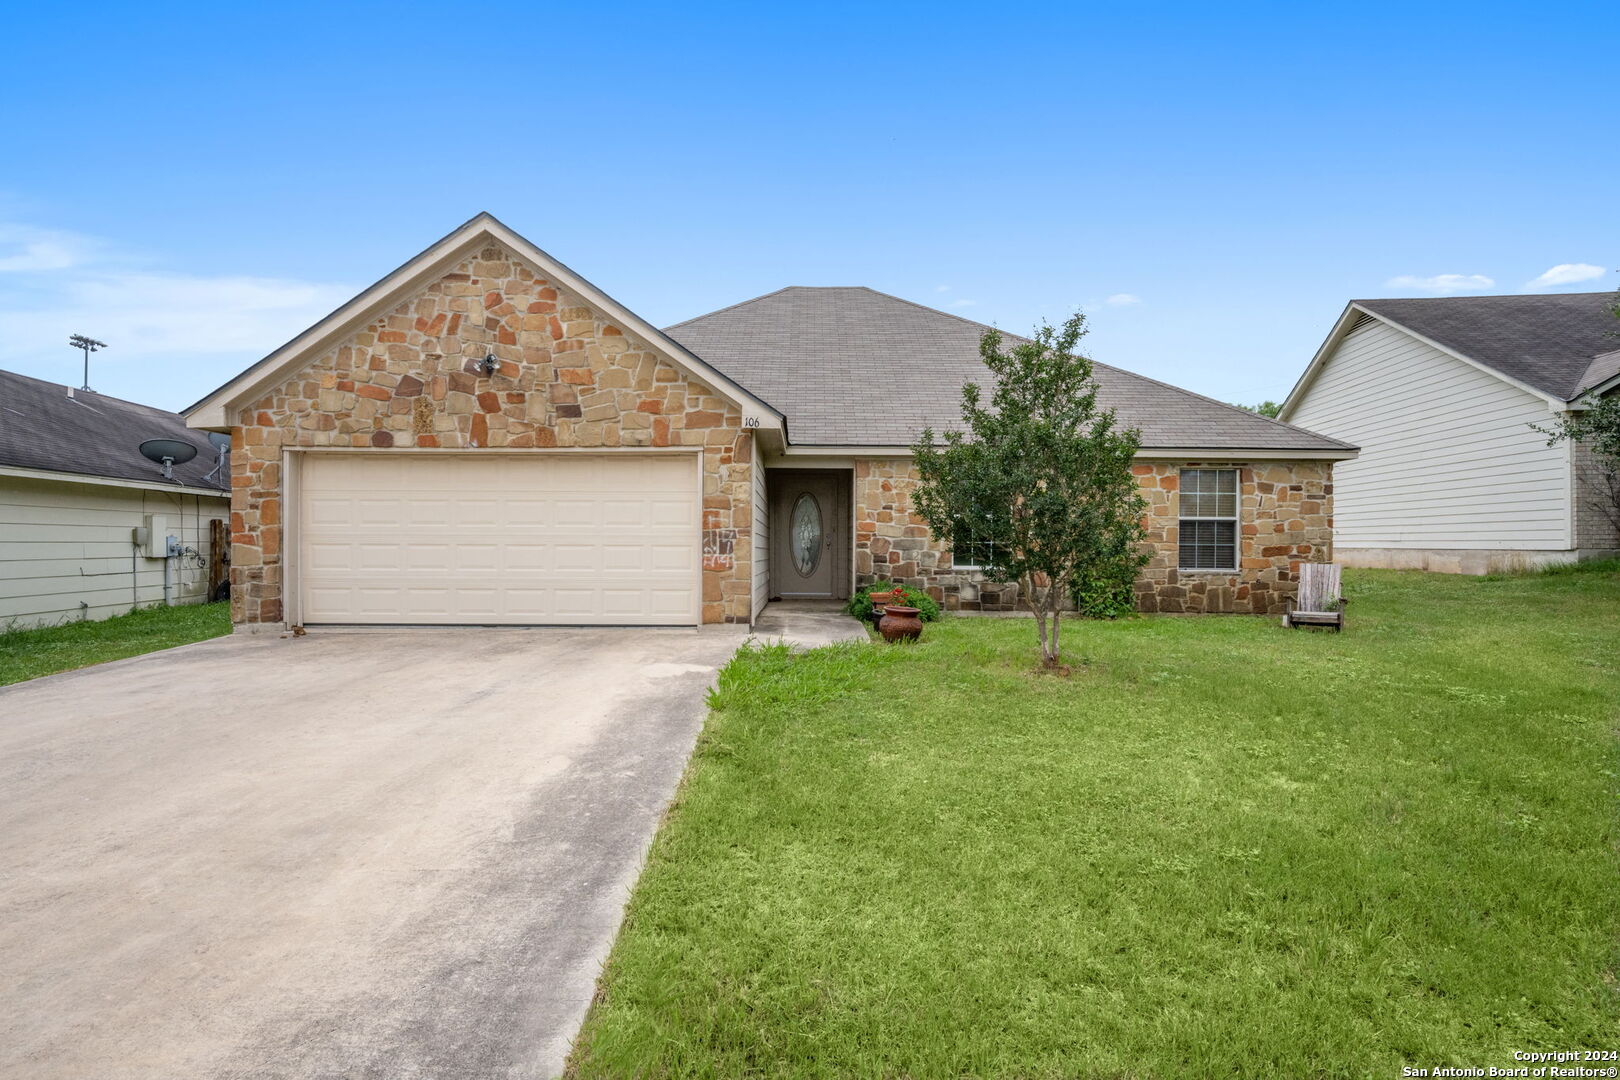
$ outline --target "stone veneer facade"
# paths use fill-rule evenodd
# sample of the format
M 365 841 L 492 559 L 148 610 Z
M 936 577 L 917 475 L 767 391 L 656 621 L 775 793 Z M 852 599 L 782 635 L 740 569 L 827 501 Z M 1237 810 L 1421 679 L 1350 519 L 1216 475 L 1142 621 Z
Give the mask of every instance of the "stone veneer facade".
M 1298 563 L 1332 560 L 1332 462 L 1238 463 L 1234 462 L 1143 462 L 1132 466 L 1148 502 L 1147 525 L 1152 558 L 1136 584 L 1138 609 L 1150 612 L 1206 612 L 1280 614 L 1297 587 Z M 883 577 L 923 588 L 950 610 L 1004 611 L 1018 609 L 1018 586 L 988 583 L 979 572 L 954 569 L 949 550 L 931 539 L 926 525 L 911 513 L 910 495 L 918 480 L 908 459 L 868 459 L 854 464 L 856 584 L 863 586 Z M 1236 572 L 1178 571 L 1178 489 L 1180 469 L 1197 467 L 1240 469 L 1239 568 Z
M 1604 464 L 1586 441 L 1576 441 L 1572 446 L 1574 521 L 1574 546 L 1583 556 L 1602 555 L 1620 549 L 1620 529 L 1606 510 L 1610 506 L 1611 482 Z
M 702 622 L 749 622 L 753 440 L 736 408 L 586 304 L 548 281 L 502 247 L 489 246 L 308 365 L 302 371 L 240 412 L 233 434 L 232 615 L 236 623 L 277 623 L 283 620 L 283 452 L 286 447 L 438 448 L 478 453 L 545 448 L 700 447 L 703 460 Z M 485 375 L 478 364 L 491 351 L 500 362 L 493 374 Z

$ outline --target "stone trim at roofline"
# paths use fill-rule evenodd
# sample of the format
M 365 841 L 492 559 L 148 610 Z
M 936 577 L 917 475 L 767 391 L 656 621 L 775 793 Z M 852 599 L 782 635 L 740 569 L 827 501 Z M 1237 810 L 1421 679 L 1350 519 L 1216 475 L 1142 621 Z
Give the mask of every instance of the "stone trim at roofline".
M 1300 562 L 1332 560 L 1332 462 L 1322 461 L 1239 463 L 1190 461 L 1138 463 L 1132 467 L 1149 505 L 1146 520 L 1152 559 L 1136 583 L 1137 607 L 1141 611 L 1281 614 L 1296 590 Z M 855 566 L 857 587 L 885 577 L 924 589 L 948 610 L 1007 611 L 1019 609 L 1018 585 L 989 583 L 980 572 L 954 569 L 950 550 L 931 538 L 926 524 L 912 513 L 911 496 L 919 481 L 910 459 L 859 459 L 854 464 L 855 508 Z M 1180 469 L 1197 467 L 1240 470 L 1239 568 L 1234 572 L 1178 571 Z
M 278 387 L 240 410 L 232 435 L 232 617 L 237 624 L 278 623 L 285 618 L 282 459 L 284 447 L 423 448 L 481 453 L 546 448 L 699 447 L 702 459 L 702 622 L 748 622 L 750 617 L 753 439 L 736 407 L 504 248 L 491 244 L 319 357 Z M 491 351 L 500 363 L 494 374 L 484 376 L 478 362 Z

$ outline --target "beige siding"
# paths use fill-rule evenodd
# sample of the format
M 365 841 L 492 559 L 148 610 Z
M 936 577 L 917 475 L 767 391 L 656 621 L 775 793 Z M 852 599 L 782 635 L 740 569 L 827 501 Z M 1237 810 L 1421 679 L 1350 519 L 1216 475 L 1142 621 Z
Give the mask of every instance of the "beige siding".
M 1335 544 L 1340 550 L 1360 548 L 1565 550 L 1571 546 L 1569 453 L 1565 447 L 1549 447 L 1530 424 L 1548 425 L 1552 417 L 1544 400 L 1376 320 L 1367 319 L 1345 337 L 1288 418 L 1293 424 L 1361 446 L 1360 456 L 1335 466 Z
M 173 603 L 201 603 L 206 593 L 209 520 L 229 517 L 228 499 L 55 480 L 0 477 L 0 627 L 40 625 L 86 618 L 97 619 L 162 602 L 163 560 L 145 558 L 132 545 L 132 532 L 147 514 L 165 514 L 167 531 L 200 554 L 172 560 Z
M 769 569 L 768 507 L 766 485 L 766 469 L 761 466 L 753 468 L 752 487 L 752 536 L 751 545 L 753 562 L 752 599 L 752 617 L 757 618 L 770 597 Z

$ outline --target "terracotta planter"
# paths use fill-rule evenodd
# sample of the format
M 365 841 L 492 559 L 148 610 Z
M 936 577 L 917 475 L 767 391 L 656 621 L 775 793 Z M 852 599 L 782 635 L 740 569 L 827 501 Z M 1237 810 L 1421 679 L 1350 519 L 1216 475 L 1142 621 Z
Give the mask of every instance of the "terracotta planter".
M 903 640 L 914 641 L 920 637 L 923 628 L 919 608 L 891 605 L 885 608 L 884 614 L 878 624 L 878 630 L 890 644 Z
M 868 594 L 872 604 L 870 618 L 875 628 L 881 620 L 887 603 L 894 596 L 893 592 L 884 592 Z

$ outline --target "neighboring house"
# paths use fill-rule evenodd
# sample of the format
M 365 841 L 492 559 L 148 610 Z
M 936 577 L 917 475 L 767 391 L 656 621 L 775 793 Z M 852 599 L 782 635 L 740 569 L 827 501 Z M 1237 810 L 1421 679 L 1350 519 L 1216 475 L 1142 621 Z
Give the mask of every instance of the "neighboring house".
M 1620 547 L 1613 521 L 1596 506 L 1603 480 L 1589 450 L 1566 441 L 1553 445 L 1533 426 L 1552 427 L 1558 413 L 1577 408 L 1583 395 L 1613 393 L 1620 384 L 1620 321 L 1612 317 L 1613 293 L 1358 300 L 1349 304 L 1282 408 L 1281 419 L 1353 442 L 1363 451 L 1335 471 L 1337 561 L 1349 565 L 1485 574 L 1603 555 Z
M 0 628 L 99 618 L 165 602 L 194 603 L 208 599 L 210 520 L 225 521 L 229 512 L 228 465 L 220 460 L 225 451 L 173 413 L 0 370 Z M 143 440 L 178 439 L 197 447 L 196 458 L 175 467 L 172 481 L 138 450 Z M 164 558 L 162 540 L 175 536 L 186 554 Z M 154 541 L 137 544 L 135 530 L 154 529 Z
M 185 412 L 193 427 L 234 432 L 233 614 L 245 630 L 305 624 L 643 624 L 750 623 L 771 596 L 839 598 L 881 574 L 925 587 L 952 609 L 1010 608 L 1014 588 L 985 585 L 968 552 L 945 551 L 909 511 L 915 477 L 906 447 L 923 425 L 957 424 L 962 381 L 985 375 L 976 350 L 984 326 L 863 288 L 789 288 L 660 331 L 488 215 L 480 215 Z M 1154 560 L 1137 587 L 1142 608 L 1167 611 L 1280 612 L 1294 587 L 1298 562 L 1330 557 L 1333 463 L 1354 456 L 1354 447 L 1100 364 L 1101 399 L 1144 433 L 1137 472 L 1149 501 Z

